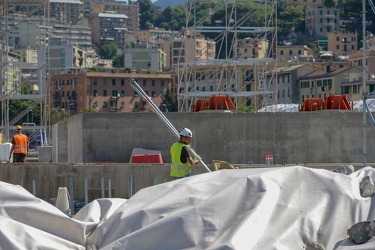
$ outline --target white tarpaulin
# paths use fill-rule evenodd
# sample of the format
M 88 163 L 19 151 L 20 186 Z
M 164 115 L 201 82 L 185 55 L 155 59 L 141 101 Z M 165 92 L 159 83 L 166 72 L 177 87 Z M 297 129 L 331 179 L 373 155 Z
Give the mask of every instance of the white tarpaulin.
M 304 249 L 309 242 L 322 244 L 327 249 L 375 249 L 375 239 L 361 245 L 356 245 L 348 239 L 347 230 L 356 223 L 368 220 L 375 220 L 375 212 L 373 198 L 361 198 L 359 186 L 363 177 L 368 176 L 375 179 L 375 170 L 367 167 L 348 175 L 327 171 L 296 166 L 266 169 L 221 170 L 165 183 L 141 190 L 129 199 L 99 199 L 82 208 L 73 218 L 69 218 L 53 206 L 36 198 L 20 187 L 0 182 L 0 249 L 7 249 L 113 249 L 234 249 L 238 250 L 243 249 L 275 249 L 279 250 Z

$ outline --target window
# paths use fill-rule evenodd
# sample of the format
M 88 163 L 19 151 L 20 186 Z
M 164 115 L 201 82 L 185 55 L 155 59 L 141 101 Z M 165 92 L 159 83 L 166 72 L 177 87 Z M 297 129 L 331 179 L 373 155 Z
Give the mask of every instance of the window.
M 144 86 L 148 85 L 146 84 L 146 80 L 143 80 L 143 86 Z
M 155 86 L 155 80 L 152 80 L 152 86 Z
M 97 96 L 98 95 L 97 90 L 93 90 L 93 96 Z
M 104 101 L 103 104 L 103 108 L 106 108 L 107 106 L 107 101 Z
M 123 102 L 121 102 L 121 108 L 124 108 L 125 107 L 125 103 Z
M 93 108 L 96 108 L 97 106 L 97 102 L 95 100 L 93 103 Z
M 94 79 L 93 81 L 93 85 L 97 85 L 97 79 Z
M 121 90 L 121 95 L 122 97 L 125 96 L 125 91 L 123 90 Z
M 107 96 L 107 90 L 103 90 L 103 96 Z
M 163 87 L 165 83 L 164 84 L 164 80 L 161 80 L 161 86 Z
M 152 97 L 156 97 L 155 91 L 152 91 Z
M 139 105 L 139 103 L 137 102 L 134 103 L 134 108 L 137 109 Z
M 121 79 L 121 86 L 124 86 L 125 84 L 125 80 L 123 79 Z
M 134 97 L 137 97 L 138 95 L 138 94 L 135 90 L 134 92 Z
M 116 79 L 112 79 L 112 86 L 115 86 L 116 84 Z
M 118 93 L 117 90 L 112 90 L 112 97 L 117 97 Z

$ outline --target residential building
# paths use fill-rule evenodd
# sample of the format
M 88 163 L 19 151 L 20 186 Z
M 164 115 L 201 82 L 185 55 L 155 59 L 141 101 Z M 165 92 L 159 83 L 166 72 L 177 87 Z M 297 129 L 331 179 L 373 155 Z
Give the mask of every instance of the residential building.
M 13 93 L 13 95 L 21 94 L 21 71 L 18 65 L 19 65 L 20 59 L 19 55 L 13 52 L 9 52 L 7 53 L 3 51 L 3 48 L 0 48 L 0 62 L 8 69 L 5 71 L 0 71 L 0 77 L 2 80 L 3 84 L 0 84 L 0 91 L 1 95 L 9 95 L 9 93 Z
M 147 42 L 153 44 L 165 53 L 165 66 L 164 71 L 168 71 L 171 69 L 172 61 L 171 52 L 172 54 L 171 48 L 172 50 L 172 41 L 177 38 L 179 37 L 179 32 L 175 31 L 171 31 L 163 29 L 154 29 L 152 30 L 144 30 L 136 31 L 135 34 L 135 39 L 136 41 Z
M 76 46 L 81 48 L 85 48 L 87 49 L 92 47 L 92 40 L 91 36 L 92 34 L 92 30 L 88 23 L 88 21 L 85 17 L 85 22 L 81 23 L 79 22 L 75 25 L 53 24 L 52 35 L 50 39 L 50 45 L 71 46 Z
M 188 37 L 190 38 L 181 38 L 173 40 L 172 45 L 172 66 L 183 63 L 188 62 L 193 62 L 196 60 L 202 60 L 215 59 L 216 42 L 215 41 L 197 37 L 198 38 L 194 38 Z
M 302 0 L 304 1 L 298 0 L 286 0 L 287 8 L 290 9 L 293 7 L 299 8 L 300 9 L 305 10 L 308 8 L 313 7 L 324 6 L 323 1 L 324 0 Z
M 51 106 L 56 109 L 68 109 L 71 115 L 86 110 L 93 110 L 97 112 L 147 112 L 152 111 L 148 104 L 141 98 L 128 82 L 130 78 L 131 74 L 127 73 L 99 72 L 87 72 L 83 73 L 59 74 L 51 76 L 50 86 Z M 172 75 L 168 74 L 134 74 L 135 79 L 145 92 L 145 93 L 151 97 L 156 106 L 160 107 L 166 89 L 174 84 Z
M 126 22 L 127 16 L 123 14 L 103 13 L 96 13 L 92 15 L 92 43 L 98 45 L 99 45 L 102 40 L 105 40 L 111 43 L 116 43 L 120 49 L 124 48 L 125 44 L 125 39 L 128 28 L 126 26 Z
M 340 9 L 336 8 L 315 7 L 311 7 L 306 9 L 305 16 L 305 26 L 307 35 L 314 36 L 322 38 L 326 38 L 330 32 L 331 33 L 340 30 Z
M 309 76 L 299 78 L 300 98 L 302 104 L 306 98 L 322 98 L 326 99 L 327 95 L 336 95 L 347 94 L 348 101 L 356 101 L 361 99 L 361 95 L 363 88 L 363 70 L 357 67 L 353 67 L 340 69 L 329 68 L 331 69 L 323 74 L 313 74 Z M 375 78 L 370 74 L 367 75 L 368 84 L 366 85 L 367 91 L 375 91 Z
M 370 47 L 369 50 L 366 50 L 366 70 L 368 73 L 373 74 L 375 75 L 375 51 L 374 49 Z M 351 67 L 356 66 L 362 67 L 360 66 L 363 66 L 363 51 L 361 48 L 361 50 L 351 54 L 349 54 L 349 59 L 348 59 L 350 68 Z
M 354 53 L 358 51 L 358 37 L 357 33 L 332 33 L 328 34 L 328 51 L 331 51 L 337 59 L 342 59 L 340 60 L 348 59 L 348 55 L 352 53 Z
M 49 58 L 50 66 L 50 70 L 51 74 L 54 74 L 62 72 L 67 72 L 72 69 L 76 68 L 80 68 L 82 69 L 87 68 L 87 52 L 84 50 L 74 46 L 52 46 L 49 48 L 50 60 Z
M 278 45 L 276 49 L 277 56 L 277 60 L 282 62 L 283 61 L 289 61 L 296 60 L 296 61 L 304 57 L 313 56 L 314 54 L 313 50 L 306 45 Z
M 49 3 L 49 9 L 50 17 L 52 18 L 56 18 L 60 24 L 68 24 L 75 25 L 78 21 L 80 14 L 82 14 L 84 10 L 82 1 L 77 0 L 50 0 Z
M 267 77 L 270 83 L 271 89 L 277 91 L 277 104 L 285 104 L 300 103 L 300 96 L 298 84 L 298 79 L 301 77 L 305 77 L 309 75 L 319 73 L 323 73 L 323 70 L 320 68 L 312 65 L 306 64 L 297 64 L 286 67 L 282 67 L 278 68 L 274 71 L 269 73 Z M 270 76 L 274 75 L 274 77 Z
M 362 99 L 363 91 L 363 69 L 359 67 L 351 67 L 350 69 L 343 72 L 343 77 L 339 83 L 341 88 L 341 93 L 346 95 L 348 99 L 348 100 L 355 101 L 360 100 Z M 375 91 L 375 75 L 373 74 L 367 74 L 366 79 L 366 92 L 369 93 Z
M 249 38 L 245 38 L 243 39 L 239 39 L 238 41 L 237 52 L 237 56 L 239 59 L 258 58 L 263 58 L 270 57 L 272 56 L 265 54 L 267 53 L 269 44 L 268 40 L 262 39 Z
M 166 65 L 166 54 L 162 50 L 157 48 L 155 45 L 144 42 L 138 42 L 134 44 L 135 48 L 126 48 L 124 51 L 124 67 L 129 68 L 138 72 L 145 71 L 151 69 L 155 72 L 163 72 L 163 70 Z
M 106 1 L 99 1 L 93 0 L 95 1 L 91 1 L 90 8 L 91 14 L 100 13 L 104 13 L 123 14 L 127 16 L 126 20 L 125 21 L 125 25 L 128 30 L 126 31 L 133 33 L 139 30 L 140 21 L 139 6 L 138 4 L 128 4 L 127 2 L 121 1 L 110 1 L 112 0 Z

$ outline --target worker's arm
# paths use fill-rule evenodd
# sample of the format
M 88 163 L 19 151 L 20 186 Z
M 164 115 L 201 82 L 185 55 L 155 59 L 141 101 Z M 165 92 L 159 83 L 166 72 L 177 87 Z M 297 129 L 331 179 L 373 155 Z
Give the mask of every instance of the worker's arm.
M 199 161 L 198 160 L 194 160 L 192 157 L 188 157 L 187 160 L 190 165 L 195 165 L 199 163 Z

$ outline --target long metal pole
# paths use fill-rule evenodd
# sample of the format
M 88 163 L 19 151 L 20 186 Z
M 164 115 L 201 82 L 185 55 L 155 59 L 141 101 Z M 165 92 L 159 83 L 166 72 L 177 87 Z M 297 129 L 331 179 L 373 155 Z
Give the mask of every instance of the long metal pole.
M 151 98 L 147 95 L 134 79 L 134 75 L 133 77 L 131 74 L 129 82 L 131 85 L 136 91 L 151 107 L 158 116 L 167 126 L 177 138 L 177 139 L 181 138 L 177 130 L 154 103 Z M 192 153 L 194 157 L 198 159 L 199 161 L 205 168 L 208 172 L 212 172 L 211 171 L 203 161 L 199 155 L 189 146 L 187 146 L 188 150 Z
M 363 0 L 362 4 L 363 30 L 363 36 L 362 40 L 363 44 L 363 58 L 362 62 L 363 70 L 363 96 L 366 96 L 366 36 L 366 0 Z M 365 103 L 363 103 L 363 167 L 367 166 L 366 165 L 367 150 L 366 131 L 366 114 Z M 366 98 L 363 98 L 363 102 L 366 102 Z

